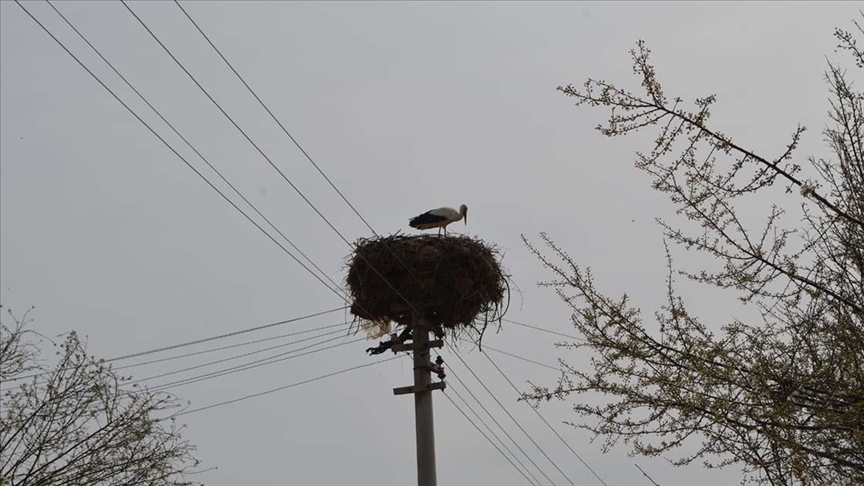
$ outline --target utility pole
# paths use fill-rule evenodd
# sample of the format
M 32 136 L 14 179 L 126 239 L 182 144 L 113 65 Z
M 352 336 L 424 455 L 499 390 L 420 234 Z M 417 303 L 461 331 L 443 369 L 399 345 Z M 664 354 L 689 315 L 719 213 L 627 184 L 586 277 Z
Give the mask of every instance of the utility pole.
M 429 350 L 433 347 L 442 347 L 444 343 L 440 340 L 429 341 L 429 324 L 421 317 L 417 313 L 413 314 L 411 335 L 413 343 L 409 344 L 399 344 L 392 347 L 393 352 L 413 350 L 414 386 L 396 388 L 392 391 L 397 395 L 414 393 L 415 399 L 415 424 L 418 486 L 437 486 L 437 477 L 435 459 L 433 408 L 432 391 L 438 389 L 444 390 L 446 384 L 442 381 L 433 383 L 429 372 L 435 372 L 443 379 L 442 361 L 439 357 L 435 364 L 431 363 Z

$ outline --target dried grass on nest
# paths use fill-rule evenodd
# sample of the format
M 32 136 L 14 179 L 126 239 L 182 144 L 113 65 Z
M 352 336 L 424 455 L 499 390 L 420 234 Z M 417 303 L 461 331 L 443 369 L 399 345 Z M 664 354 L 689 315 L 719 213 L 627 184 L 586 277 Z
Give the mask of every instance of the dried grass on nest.
M 499 325 L 509 303 L 508 276 L 504 274 L 499 262 L 500 252 L 496 247 L 481 240 L 465 236 L 448 236 L 426 235 L 409 236 L 396 234 L 390 236 L 359 240 L 350 261 L 347 283 L 353 302 L 350 310 L 364 329 L 379 328 L 381 334 L 389 330 L 389 323 L 411 326 L 413 307 L 431 324 L 435 333 L 440 336 L 459 337 L 462 333 L 475 334 L 478 344 L 489 323 L 497 321 Z

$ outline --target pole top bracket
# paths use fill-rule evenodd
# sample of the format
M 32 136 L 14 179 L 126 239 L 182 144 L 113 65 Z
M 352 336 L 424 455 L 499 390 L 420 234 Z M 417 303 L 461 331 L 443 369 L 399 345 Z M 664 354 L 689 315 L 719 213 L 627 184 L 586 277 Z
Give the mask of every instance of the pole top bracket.
M 415 343 L 413 342 L 410 344 L 397 344 L 392 346 L 391 349 L 393 352 L 410 351 L 422 349 L 439 348 L 443 348 L 443 341 L 436 339 L 428 342 L 423 348 L 419 348 L 415 347 Z
M 403 387 L 395 388 L 393 390 L 394 395 L 400 395 L 418 393 L 426 392 L 434 390 L 444 390 L 446 387 L 445 381 L 432 383 L 424 386 L 407 386 Z

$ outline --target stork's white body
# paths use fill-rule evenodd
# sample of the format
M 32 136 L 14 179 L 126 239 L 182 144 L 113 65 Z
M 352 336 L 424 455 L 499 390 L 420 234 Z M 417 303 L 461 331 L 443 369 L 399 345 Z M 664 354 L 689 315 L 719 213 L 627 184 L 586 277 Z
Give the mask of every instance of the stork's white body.
M 439 235 L 442 228 L 446 236 L 446 227 L 450 224 L 458 221 L 464 219 L 467 226 L 467 206 L 463 204 L 458 211 L 455 209 L 448 207 L 437 208 L 426 212 L 413 218 L 409 221 L 409 225 L 414 228 L 424 230 L 428 229 L 439 228 Z

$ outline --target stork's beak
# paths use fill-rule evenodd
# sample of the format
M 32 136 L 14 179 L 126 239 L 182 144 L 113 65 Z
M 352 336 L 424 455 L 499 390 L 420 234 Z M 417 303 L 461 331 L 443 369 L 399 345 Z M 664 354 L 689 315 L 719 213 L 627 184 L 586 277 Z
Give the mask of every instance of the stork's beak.
M 467 227 L 467 210 L 466 213 L 464 215 L 464 223 Z

